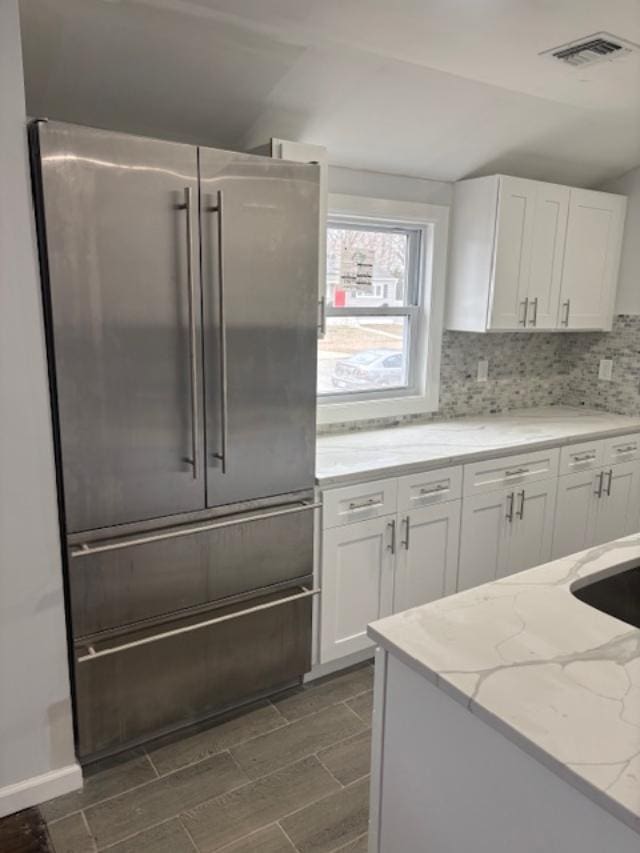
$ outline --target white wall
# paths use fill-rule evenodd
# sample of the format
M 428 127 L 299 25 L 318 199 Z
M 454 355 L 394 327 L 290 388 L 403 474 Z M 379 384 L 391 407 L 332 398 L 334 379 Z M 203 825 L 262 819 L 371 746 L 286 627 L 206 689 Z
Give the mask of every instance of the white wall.
M 328 189 L 330 193 L 337 193 L 410 202 L 417 202 L 451 206 L 453 187 L 452 183 L 385 173 L 352 169 L 329 165 Z
M 0 816 L 78 786 L 81 777 L 74 756 L 51 430 L 38 272 L 31 211 L 25 127 L 25 112 L 17 0 L 0 0 L 0 257 Z
M 628 196 L 627 216 L 622 251 L 619 285 L 616 304 L 616 313 L 623 314 L 640 314 L 640 166 L 618 178 L 605 184 L 601 189 L 611 192 L 619 193 Z

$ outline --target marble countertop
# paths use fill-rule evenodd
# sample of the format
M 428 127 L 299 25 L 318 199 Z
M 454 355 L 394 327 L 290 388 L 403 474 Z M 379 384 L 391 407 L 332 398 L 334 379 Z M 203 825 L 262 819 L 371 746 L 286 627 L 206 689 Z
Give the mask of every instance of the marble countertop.
M 446 465 L 465 463 L 525 450 L 537 450 L 593 438 L 607 437 L 640 430 L 640 419 L 585 409 L 554 406 L 514 411 L 505 414 L 462 418 L 454 420 L 322 436 L 318 436 L 316 456 L 316 482 L 321 486 L 341 485 L 388 476 L 399 476 Z
M 570 590 L 640 563 L 640 535 L 635 534 L 375 622 L 369 626 L 369 635 L 381 645 L 593 800 L 640 834 L 640 630 L 593 608 L 577 599 Z

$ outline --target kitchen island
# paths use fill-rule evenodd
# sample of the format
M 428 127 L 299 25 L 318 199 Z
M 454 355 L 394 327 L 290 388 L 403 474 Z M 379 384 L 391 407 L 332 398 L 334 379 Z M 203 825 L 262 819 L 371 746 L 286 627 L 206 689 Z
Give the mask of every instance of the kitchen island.
M 640 629 L 581 601 L 574 592 L 640 565 L 640 535 L 630 536 L 372 623 L 368 634 L 377 643 L 370 853 L 459 853 L 472 850 L 476 853 L 636 853 L 640 848 Z

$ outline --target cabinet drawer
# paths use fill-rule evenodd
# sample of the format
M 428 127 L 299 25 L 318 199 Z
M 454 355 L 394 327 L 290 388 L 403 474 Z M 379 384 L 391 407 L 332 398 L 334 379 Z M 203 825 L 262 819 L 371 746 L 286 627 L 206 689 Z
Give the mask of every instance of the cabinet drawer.
M 598 467 L 602 465 L 604 442 L 600 440 L 579 443 L 563 447 L 560 452 L 559 475 L 561 476 L 576 473 Z
M 398 480 L 398 511 L 410 510 L 460 498 L 462 494 L 462 466 L 434 470 L 427 472 L 403 477 Z
M 396 512 L 397 490 L 397 479 L 388 479 L 328 490 L 323 493 L 323 528 L 327 529 Z
M 603 441 L 604 451 L 603 465 L 610 465 L 634 460 L 640 457 L 640 434 L 636 433 L 635 434 L 625 435 Z
M 515 455 L 468 464 L 464 466 L 464 495 L 469 496 L 504 488 L 513 485 L 519 485 L 555 477 L 558 473 L 559 451 L 556 447 L 535 453 L 530 453 Z

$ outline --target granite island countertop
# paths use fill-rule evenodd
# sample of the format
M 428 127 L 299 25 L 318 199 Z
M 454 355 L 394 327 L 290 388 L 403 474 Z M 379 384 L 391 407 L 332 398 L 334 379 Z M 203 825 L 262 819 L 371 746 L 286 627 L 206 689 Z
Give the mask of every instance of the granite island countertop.
M 581 408 L 553 406 L 512 411 L 504 414 L 470 417 L 380 429 L 318 436 L 316 455 L 316 483 L 323 487 L 408 474 L 453 464 L 460 464 L 512 453 L 574 443 L 584 440 L 609 437 L 640 430 L 640 418 L 613 414 Z
M 640 630 L 578 600 L 570 590 L 640 564 L 640 535 L 635 534 L 372 623 L 368 632 L 375 641 L 605 809 L 640 834 Z

